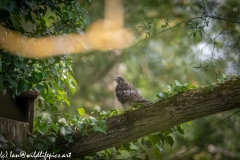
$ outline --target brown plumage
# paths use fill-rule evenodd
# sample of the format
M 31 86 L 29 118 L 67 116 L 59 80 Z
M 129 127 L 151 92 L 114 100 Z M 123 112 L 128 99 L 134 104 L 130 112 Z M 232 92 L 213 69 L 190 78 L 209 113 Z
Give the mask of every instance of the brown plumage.
M 140 94 L 137 89 L 132 86 L 132 85 L 127 83 L 124 78 L 120 77 L 116 77 L 115 79 L 117 83 L 116 90 L 116 96 L 119 101 L 124 109 L 128 109 L 131 105 L 132 106 L 139 104 L 146 106 L 151 105 L 152 103 L 152 102 L 145 100 Z

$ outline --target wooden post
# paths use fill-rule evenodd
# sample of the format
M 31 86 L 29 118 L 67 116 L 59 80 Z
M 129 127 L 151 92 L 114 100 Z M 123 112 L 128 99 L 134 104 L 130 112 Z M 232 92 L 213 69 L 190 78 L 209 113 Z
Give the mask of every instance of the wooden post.
M 8 90 L 4 97 L 1 93 L 0 98 L 0 134 L 2 134 L 7 140 L 15 142 L 21 142 L 26 138 L 27 138 L 28 133 L 32 133 L 33 127 L 34 105 L 34 99 L 38 97 L 39 92 L 34 90 L 32 91 L 26 91 L 22 93 L 14 99 L 12 96 L 13 94 Z

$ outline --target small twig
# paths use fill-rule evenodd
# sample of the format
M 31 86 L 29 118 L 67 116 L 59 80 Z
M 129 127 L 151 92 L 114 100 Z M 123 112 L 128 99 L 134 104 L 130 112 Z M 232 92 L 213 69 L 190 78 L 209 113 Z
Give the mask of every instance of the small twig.
M 203 47 L 202 46 L 201 53 L 200 64 L 200 68 L 202 65 L 202 55 L 203 49 L 209 45 L 212 41 L 216 41 L 214 40 L 219 36 L 226 30 L 230 27 L 229 26 L 224 29 L 217 35 L 212 39 Z M 213 58 L 213 53 L 214 51 L 213 49 L 212 56 Z M 211 59 L 212 61 L 212 58 Z
M 208 13 L 206 11 L 206 7 L 204 1 L 205 0 L 202 0 L 203 8 L 205 13 Z
M 210 18 L 219 20 L 222 21 L 220 20 L 225 21 L 227 21 L 228 22 L 240 24 L 240 21 L 235 21 L 223 18 L 216 16 L 209 16 Z
M 129 47 L 122 50 L 126 50 L 131 48 L 137 45 L 142 42 L 147 40 L 150 39 L 150 38 L 162 33 L 172 29 L 175 28 L 183 23 L 188 22 L 195 19 L 200 19 L 204 17 L 196 17 L 192 18 L 188 20 L 183 21 L 174 26 L 169 28 L 156 33 L 149 36 L 141 40 Z

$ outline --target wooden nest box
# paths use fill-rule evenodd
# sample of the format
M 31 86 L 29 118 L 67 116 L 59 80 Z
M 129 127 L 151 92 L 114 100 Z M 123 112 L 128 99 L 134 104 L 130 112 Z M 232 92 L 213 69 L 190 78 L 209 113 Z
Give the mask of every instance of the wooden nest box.
M 34 99 L 36 99 L 39 94 L 39 92 L 35 90 L 22 92 L 19 96 L 15 97 L 15 100 L 13 97 L 13 93 L 9 90 L 7 90 L 6 94 L 3 95 L 3 92 L 0 92 L 0 134 L 4 136 L 8 141 L 17 142 L 22 142 L 28 135 L 28 133 L 32 133 L 33 127 L 34 105 Z

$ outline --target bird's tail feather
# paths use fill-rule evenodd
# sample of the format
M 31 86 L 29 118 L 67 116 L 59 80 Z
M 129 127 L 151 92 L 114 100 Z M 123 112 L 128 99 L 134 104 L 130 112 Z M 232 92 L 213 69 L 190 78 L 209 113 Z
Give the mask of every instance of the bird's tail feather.
M 140 103 L 144 105 L 145 106 L 149 106 L 153 104 L 151 101 L 146 101 L 148 100 L 143 99 Z

